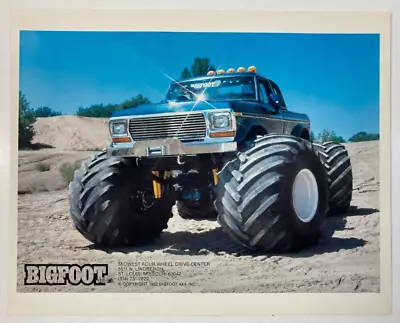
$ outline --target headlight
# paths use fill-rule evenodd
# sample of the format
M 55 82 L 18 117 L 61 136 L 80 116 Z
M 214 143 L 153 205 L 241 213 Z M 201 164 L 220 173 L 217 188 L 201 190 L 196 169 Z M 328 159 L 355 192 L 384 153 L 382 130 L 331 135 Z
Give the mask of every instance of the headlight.
M 114 121 L 110 122 L 110 131 L 111 135 L 122 135 L 126 134 L 127 131 L 126 122 L 125 120 L 116 120 L 118 121 Z
M 210 113 L 209 117 L 210 125 L 211 130 L 221 130 L 232 129 L 232 121 L 231 114 L 229 113 Z

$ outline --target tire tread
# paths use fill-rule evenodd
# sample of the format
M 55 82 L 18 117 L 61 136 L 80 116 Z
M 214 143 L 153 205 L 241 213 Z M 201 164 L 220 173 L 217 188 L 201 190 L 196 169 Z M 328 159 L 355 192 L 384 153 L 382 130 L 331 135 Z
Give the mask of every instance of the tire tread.
M 330 141 L 322 142 L 313 143 L 319 156 L 321 161 L 325 167 L 327 176 L 329 195 L 329 209 L 328 214 L 330 215 L 339 214 L 345 212 L 350 205 L 352 198 L 353 182 L 352 167 L 350 158 L 344 145 Z
M 217 198 L 215 205 L 218 211 L 218 222 L 234 241 L 249 249 L 279 252 L 304 247 L 315 242 L 321 232 L 315 232 L 308 238 L 306 234 L 300 235 L 288 229 L 287 220 L 283 215 L 276 212 L 277 208 L 282 204 L 278 187 L 285 176 L 283 169 L 287 169 L 297 154 L 307 152 L 315 159 L 314 163 L 320 170 L 320 176 L 323 180 L 321 185 L 327 190 L 324 174 L 325 170 L 318 160 L 311 144 L 307 144 L 303 139 L 287 135 L 267 135 L 254 140 L 254 145 L 246 151 L 240 151 L 234 160 L 227 161 L 218 174 L 219 180 L 215 188 Z M 326 205 L 322 205 L 323 218 L 327 209 L 327 197 Z M 293 240 L 298 241 L 297 246 L 293 245 Z

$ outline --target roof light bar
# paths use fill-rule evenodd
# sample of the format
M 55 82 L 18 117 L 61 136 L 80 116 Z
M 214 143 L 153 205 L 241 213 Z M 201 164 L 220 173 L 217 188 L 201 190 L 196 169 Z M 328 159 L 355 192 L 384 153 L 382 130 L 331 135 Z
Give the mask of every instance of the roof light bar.
M 220 69 L 216 71 L 212 70 L 211 70 L 207 72 L 207 76 L 219 75 L 227 73 L 229 74 L 232 73 L 244 73 L 246 72 L 246 68 L 242 66 L 236 70 L 233 68 L 229 68 L 225 73 L 225 70 L 224 69 Z M 257 73 L 257 70 L 255 66 L 254 65 L 247 67 L 247 72 L 253 73 Z

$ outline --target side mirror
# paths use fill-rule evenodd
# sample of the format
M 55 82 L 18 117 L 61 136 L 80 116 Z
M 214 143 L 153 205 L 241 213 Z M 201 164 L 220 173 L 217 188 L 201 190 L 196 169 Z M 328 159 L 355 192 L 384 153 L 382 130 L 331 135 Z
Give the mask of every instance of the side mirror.
M 282 107 L 282 96 L 276 93 L 272 93 L 270 96 L 271 102 L 272 100 L 272 106 L 273 104 L 274 108 L 279 109 Z

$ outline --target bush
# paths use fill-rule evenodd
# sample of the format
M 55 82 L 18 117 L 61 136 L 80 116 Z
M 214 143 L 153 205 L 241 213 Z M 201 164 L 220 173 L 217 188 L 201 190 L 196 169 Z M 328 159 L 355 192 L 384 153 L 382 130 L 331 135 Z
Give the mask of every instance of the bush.
M 20 90 L 19 95 L 19 141 L 18 139 L 19 148 L 25 148 L 30 146 L 32 140 L 35 133 L 33 125 L 36 121 L 36 116 L 35 118 L 34 110 L 29 107 L 29 103 L 24 95 Z
M 40 171 L 41 172 L 49 171 L 51 167 L 50 166 L 49 164 L 43 163 L 38 163 L 36 166 L 36 170 Z
M 381 135 L 377 134 L 363 132 L 359 132 L 351 137 L 350 139 L 349 137 L 349 142 L 357 142 L 372 141 L 379 140 Z
M 68 183 L 72 181 L 74 177 L 74 172 L 81 167 L 81 163 L 80 162 L 76 162 L 73 164 L 69 163 L 65 163 L 61 166 L 60 171 L 61 174 L 64 180 Z
M 336 135 L 335 131 L 329 131 L 328 129 L 324 129 L 322 133 L 319 133 L 316 137 L 315 135 L 315 140 L 324 142 L 328 141 L 332 141 L 338 143 L 343 143 L 347 142 L 342 138 L 344 137 Z M 312 134 L 312 137 L 314 137 L 314 134 Z
M 48 107 L 40 107 L 36 109 L 34 113 L 36 118 L 44 118 L 48 117 L 61 116 L 62 114 L 61 112 L 55 111 L 51 109 Z

